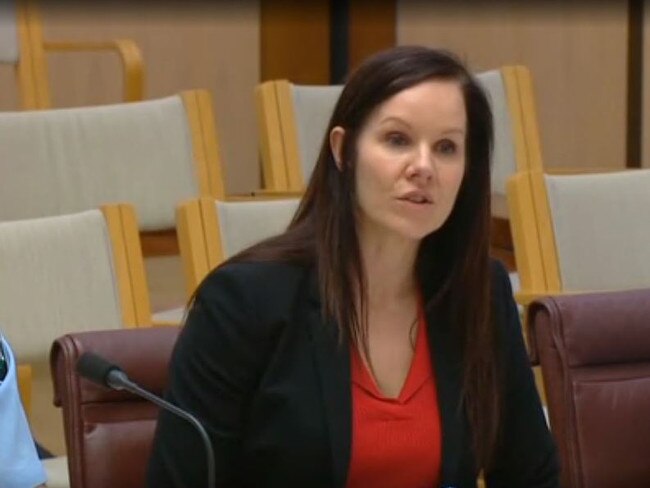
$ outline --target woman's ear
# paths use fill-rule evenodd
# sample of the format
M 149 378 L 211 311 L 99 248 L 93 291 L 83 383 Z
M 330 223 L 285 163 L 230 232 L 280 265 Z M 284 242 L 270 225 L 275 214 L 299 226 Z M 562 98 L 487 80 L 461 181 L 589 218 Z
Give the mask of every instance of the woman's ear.
M 339 126 L 335 126 L 331 131 L 329 135 L 330 148 L 335 161 L 337 167 L 340 172 L 343 168 L 342 157 L 342 151 L 345 134 L 345 130 Z

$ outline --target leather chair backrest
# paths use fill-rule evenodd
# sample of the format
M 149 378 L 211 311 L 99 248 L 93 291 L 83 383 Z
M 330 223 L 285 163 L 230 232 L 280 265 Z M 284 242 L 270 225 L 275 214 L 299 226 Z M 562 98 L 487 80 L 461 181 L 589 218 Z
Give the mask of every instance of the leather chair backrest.
M 650 289 L 550 297 L 533 302 L 528 311 L 529 342 L 534 363 L 540 362 L 542 368 L 552 432 L 556 438 L 561 458 L 563 486 L 574 488 L 610 488 L 650 486 L 650 317 Z
M 71 488 L 142 488 L 145 484 L 145 475 L 158 413 L 156 406 L 127 392 L 109 390 L 80 377 L 76 372 L 77 359 L 85 352 L 93 352 L 120 366 L 133 381 L 155 394 L 161 396 L 167 384 L 168 365 L 175 342 L 180 331 L 179 327 L 160 327 L 76 333 L 63 336 L 54 342 L 50 356 L 51 368 L 55 389 L 55 404 L 63 408 L 66 441 Z

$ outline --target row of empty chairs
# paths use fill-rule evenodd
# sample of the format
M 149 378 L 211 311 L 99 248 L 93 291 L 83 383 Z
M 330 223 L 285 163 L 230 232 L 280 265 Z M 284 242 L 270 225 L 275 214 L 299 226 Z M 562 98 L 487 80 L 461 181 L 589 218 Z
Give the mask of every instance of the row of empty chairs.
M 180 201 L 194 197 L 227 199 L 211 98 L 207 91 L 195 90 L 162 99 L 104 106 L 0 113 L 0 143 L 4 150 L 0 168 L 6 188 L 0 196 L 0 221 L 49 216 L 91 209 L 107 203 L 126 202 L 135 205 L 140 225 L 142 245 L 145 253 L 148 276 L 169 276 L 168 269 L 178 269 L 177 260 L 165 258 L 178 253 L 173 218 L 174 208 Z M 302 162 L 315 159 L 329 116 L 341 87 L 304 87 L 279 81 L 261 84 L 257 92 L 265 186 L 260 196 L 300 195 L 312 167 L 303 163 L 305 169 L 295 172 L 296 158 L 287 156 L 300 150 Z M 520 65 L 478 74 L 489 93 L 495 114 L 497 132 L 493 168 L 494 178 L 495 212 L 507 229 L 507 214 L 503 201 L 506 175 L 529 166 L 529 148 L 540 146 L 534 141 L 536 130 L 530 73 Z M 278 184 L 275 174 L 291 175 L 292 184 Z M 293 113 L 292 117 L 277 117 L 281 106 L 283 114 Z M 295 183 L 297 174 L 303 183 Z

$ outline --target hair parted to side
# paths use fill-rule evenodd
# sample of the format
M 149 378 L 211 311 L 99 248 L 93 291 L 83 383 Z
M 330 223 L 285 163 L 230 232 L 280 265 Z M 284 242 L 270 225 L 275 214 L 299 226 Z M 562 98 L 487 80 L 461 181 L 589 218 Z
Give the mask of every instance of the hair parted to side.
M 456 81 L 462 89 L 467 116 L 466 153 L 466 169 L 454 208 L 442 227 L 422 240 L 416 265 L 416 272 L 426 300 L 425 308 L 436 310 L 436 316 L 450 324 L 458 340 L 463 360 L 463 404 L 474 435 L 474 448 L 479 467 L 488 468 L 498 442 L 502 397 L 496 335 L 491 306 L 489 259 L 490 168 L 493 134 L 492 114 L 484 91 L 455 55 L 445 51 L 413 46 L 402 46 L 383 51 L 367 59 L 349 78 L 333 111 L 314 170 L 293 221 L 286 232 L 246 250 L 225 263 L 236 261 L 286 261 L 317 266 L 324 314 L 337 322 L 341 338 L 347 337 L 367 350 L 367 325 L 365 321 L 366 285 L 356 226 L 355 162 L 358 136 L 370 114 L 384 101 L 401 91 L 423 82 L 433 80 Z M 341 152 L 341 169 L 337 168 L 329 143 L 329 134 L 336 125 L 346 130 Z

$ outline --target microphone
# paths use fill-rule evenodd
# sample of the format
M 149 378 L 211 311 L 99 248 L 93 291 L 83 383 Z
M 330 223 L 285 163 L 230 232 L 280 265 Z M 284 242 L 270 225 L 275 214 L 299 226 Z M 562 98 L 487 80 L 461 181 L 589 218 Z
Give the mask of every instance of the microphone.
M 165 400 L 144 389 L 130 380 L 124 371 L 116 365 L 109 362 L 100 356 L 90 352 L 86 352 L 81 355 L 76 364 L 76 370 L 83 377 L 93 382 L 118 391 L 125 390 L 137 396 L 141 397 L 170 412 L 182 418 L 194 426 L 198 432 L 204 444 L 207 457 L 207 470 L 208 488 L 214 488 L 216 478 L 214 456 L 214 450 L 210 439 L 204 427 L 196 417 Z

